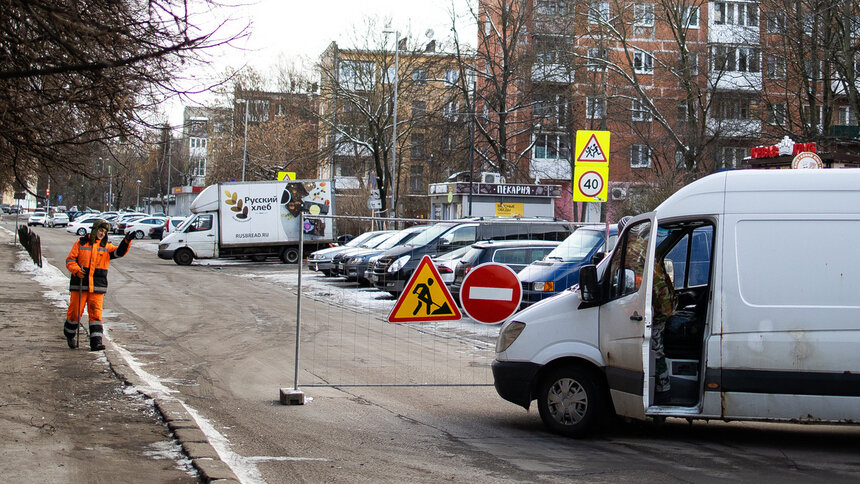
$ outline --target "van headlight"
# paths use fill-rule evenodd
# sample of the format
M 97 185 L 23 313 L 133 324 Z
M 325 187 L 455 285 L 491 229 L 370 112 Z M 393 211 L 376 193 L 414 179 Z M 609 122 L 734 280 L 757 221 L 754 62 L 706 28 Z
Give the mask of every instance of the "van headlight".
M 410 259 L 410 255 L 405 255 L 395 260 L 388 268 L 386 272 L 393 273 L 399 271 Z
M 532 290 L 539 292 L 554 292 L 554 282 L 551 281 L 547 282 L 540 281 L 542 282 L 536 282 L 532 283 Z
M 496 353 L 505 351 L 516 339 L 522 332 L 525 328 L 526 324 L 518 321 L 513 321 L 502 329 L 497 340 Z

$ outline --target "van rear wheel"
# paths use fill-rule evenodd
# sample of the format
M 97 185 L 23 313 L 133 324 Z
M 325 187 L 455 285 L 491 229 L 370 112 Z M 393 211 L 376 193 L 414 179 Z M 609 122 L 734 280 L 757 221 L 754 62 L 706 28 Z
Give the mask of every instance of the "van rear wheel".
M 581 365 L 572 364 L 557 368 L 548 373 L 541 382 L 538 397 L 538 409 L 543 422 L 553 432 L 575 438 L 586 436 L 600 420 L 605 409 L 601 382 L 593 371 Z
M 191 264 L 193 260 L 193 254 L 188 248 L 184 248 L 176 251 L 173 258 L 175 263 L 179 265 L 186 266 Z

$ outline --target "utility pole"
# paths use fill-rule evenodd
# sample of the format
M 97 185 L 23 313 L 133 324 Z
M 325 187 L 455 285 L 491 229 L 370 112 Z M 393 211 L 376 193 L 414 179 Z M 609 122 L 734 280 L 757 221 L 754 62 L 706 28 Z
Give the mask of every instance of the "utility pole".
M 394 76 L 393 109 L 393 128 L 392 151 L 392 184 L 391 182 L 392 194 L 391 196 L 392 204 L 390 213 L 391 217 L 396 218 L 397 176 L 397 125 L 399 70 L 399 31 L 387 29 L 383 33 L 395 33 L 395 57 Z
M 109 191 L 108 200 L 109 204 L 108 205 L 109 211 L 112 210 L 112 200 L 113 202 L 112 195 L 112 167 L 110 164 L 108 168 L 109 176 Z
M 168 131 L 167 149 L 168 163 L 168 170 L 167 193 L 167 198 L 165 210 L 165 215 L 169 216 L 170 214 L 169 208 L 170 208 L 171 182 L 172 160 L 171 146 L 171 142 L 172 134 Z
M 247 143 L 247 134 L 249 111 L 249 100 L 245 99 L 244 133 L 243 161 L 242 166 L 242 180 L 244 183 L 245 179 L 246 166 L 248 158 Z

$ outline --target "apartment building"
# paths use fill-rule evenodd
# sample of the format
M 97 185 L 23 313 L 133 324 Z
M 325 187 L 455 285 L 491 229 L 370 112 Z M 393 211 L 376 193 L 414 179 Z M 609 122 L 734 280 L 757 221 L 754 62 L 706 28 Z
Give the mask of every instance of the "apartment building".
M 370 189 L 380 190 L 383 205 L 376 215 L 391 215 L 392 200 L 396 203 L 396 215 L 403 217 L 425 217 L 429 206 L 428 185 L 445 180 L 454 173 L 469 169 L 468 156 L 470 140 L 467 127 L 468 119 L 457 87 L 464 72 L 452 55 L 437 51 L 435 41 L 412 45 L 409 40 L 392 35 L 380 41 L 378 48 L 342 49 L 333 41 L 320 57 L 319 149 L 324 158 L 318 169 L 320 178 L 332 178 L 336 191 L 339 214 L 370 215 L 366 202 Z
M 209 140 L 223 132 L 230 125 L 226 123 L 230 118 L 230 111 L 226 109 L 190 106 L 186 106 L 183 113 L 182 142 L 182 154 L 187 162 L 188 182 L 190 186 L 205 186 L 206 182 Z
M 518 112 L 520 121 L 530 116 L 534 127 L 517 138 L 508 152 L 530 153 L 517 161 L 516 172 L 522 176 L 563 185 L 569 201 L 574 135 L 580 129 L 611 130 L 609 213 L 632 194 L 663 184 L 670 189 L 706 173 L 743 166 L 752 146 L 776 143 L 787 135 L 799 142 L 816 142 L 820 150 L 846 146 L 845 139 L 857 136 L 858 39 L 860 35 L 860 13 L 856 4 L 824 1 L 811 10 L 810 4 L 782 1 L 648 1 L 482 0 L 478 45 L 487 51 L 486 59 L 499 58 L 508 44 L 507 57 L 520 60 L 522 76 L 507 93 L 519 106 L 531 106 Z M 580 218 L 583 207 L 560 205 L 560 216 Z M 486 90 L 492 76 L 478 76 L 478 92 Z M 487 72 L 479 55 L 477 71 Z M 491 107 L 489 117 L 498 116 Z

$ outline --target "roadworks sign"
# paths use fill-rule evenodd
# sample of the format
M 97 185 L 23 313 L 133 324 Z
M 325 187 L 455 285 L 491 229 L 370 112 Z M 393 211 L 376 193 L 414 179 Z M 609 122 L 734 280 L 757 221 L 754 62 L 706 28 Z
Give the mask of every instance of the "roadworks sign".
M 461 314 L 429 256 L 424 256 L 405 287 L 388 318 L 389 323 L 439 321 L 461 320 Z

